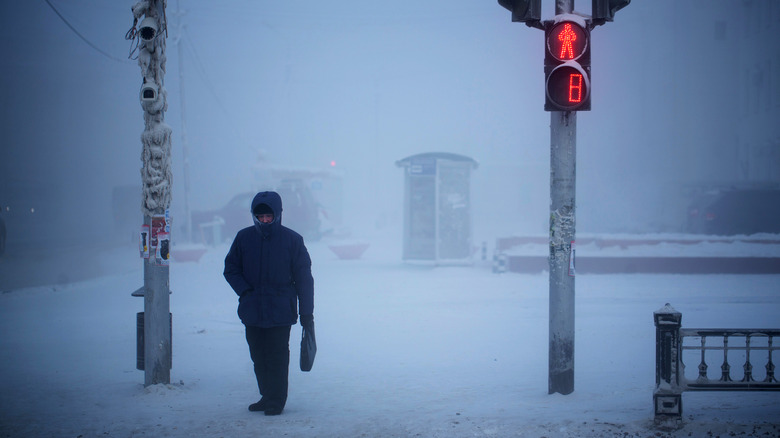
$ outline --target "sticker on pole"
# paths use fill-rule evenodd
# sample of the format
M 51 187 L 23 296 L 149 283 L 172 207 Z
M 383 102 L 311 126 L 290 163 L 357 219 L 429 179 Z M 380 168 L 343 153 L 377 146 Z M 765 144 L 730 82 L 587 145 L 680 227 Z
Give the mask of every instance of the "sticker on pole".
M 170 234 L 165 232 L 158 234 L 158 245 L 156 249 L 155 256 L 155 264 L 164 266 L 169 265 L 170 255 Z
M 149 225 L 143 224 L 141 228 L 139 235 L 139 250 L 141 258 L 148 259 L 150 256 L 150 229 Z
M 165 215 L 156 215 L 151 218 L 151 247 L 156 248 L 159 246 L 158 240 L 160 233 L 170 233 L 170 217 L 169 212 L 167 209 Z
M 151 225 L 150 246 L 154 248 L 158 247 L 158 235 L 165 232 L 165 217 L 162 215 L 156 215 L 151 218 Z

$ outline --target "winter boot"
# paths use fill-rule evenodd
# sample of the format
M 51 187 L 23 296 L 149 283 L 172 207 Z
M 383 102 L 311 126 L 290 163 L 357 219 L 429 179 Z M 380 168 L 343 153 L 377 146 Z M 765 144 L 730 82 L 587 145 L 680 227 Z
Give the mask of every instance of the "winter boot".
M 279 415 L 282 413 L 283 409 L 282 407 L 276 406 L 267 406 L 264 411 L 266 416 L 274 416 Z
M 253 412 L 264 411 L 268 408 L 268 405 L 267 401 L 261 398 L 261 400 L 255 403 L 249 405 L 248 409 Z

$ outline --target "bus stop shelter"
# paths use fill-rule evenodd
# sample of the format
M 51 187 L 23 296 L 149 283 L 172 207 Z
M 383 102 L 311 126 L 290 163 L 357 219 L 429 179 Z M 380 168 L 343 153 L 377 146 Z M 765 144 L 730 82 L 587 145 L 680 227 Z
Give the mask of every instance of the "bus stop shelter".
M 470 176 L 472 170 L 479 165 L 474 159 L 461 155 L 451 153 L 431 152 L 407 157 L 396 162 L 397 166 L 405 169 L 404 188 L 404 217 L 402 258 L 406 261 L 427 261 L 435 264 L 470 263 L 472 251 L 472 234 Z

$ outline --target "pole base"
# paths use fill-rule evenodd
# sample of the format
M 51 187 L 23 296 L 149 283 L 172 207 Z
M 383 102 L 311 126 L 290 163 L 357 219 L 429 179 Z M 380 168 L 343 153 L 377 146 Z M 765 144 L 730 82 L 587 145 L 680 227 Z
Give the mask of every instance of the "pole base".
M 559 393 L 563 395 L 571 394 L 574 390 L 574 370 L 566 370 L 561 372 L 551 372 L 549 375 L 549 387 L 548 394 Z

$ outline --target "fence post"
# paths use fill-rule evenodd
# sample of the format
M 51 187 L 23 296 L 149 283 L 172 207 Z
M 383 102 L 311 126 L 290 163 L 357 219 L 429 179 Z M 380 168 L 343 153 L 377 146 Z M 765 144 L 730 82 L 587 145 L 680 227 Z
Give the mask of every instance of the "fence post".
M 668 302 L 664 307 L 654 312 L 654 320 L 656 328 L 656 386 L 653 397 L 656 423 L 670 419 L 681 419 L 682 413 L 682 403 L 681 396 L 683 388 L 680 384 L 681 372 L 680 362 L 681 344 L 680 330 L 681 326 L 681 313 L 675 310 Z

